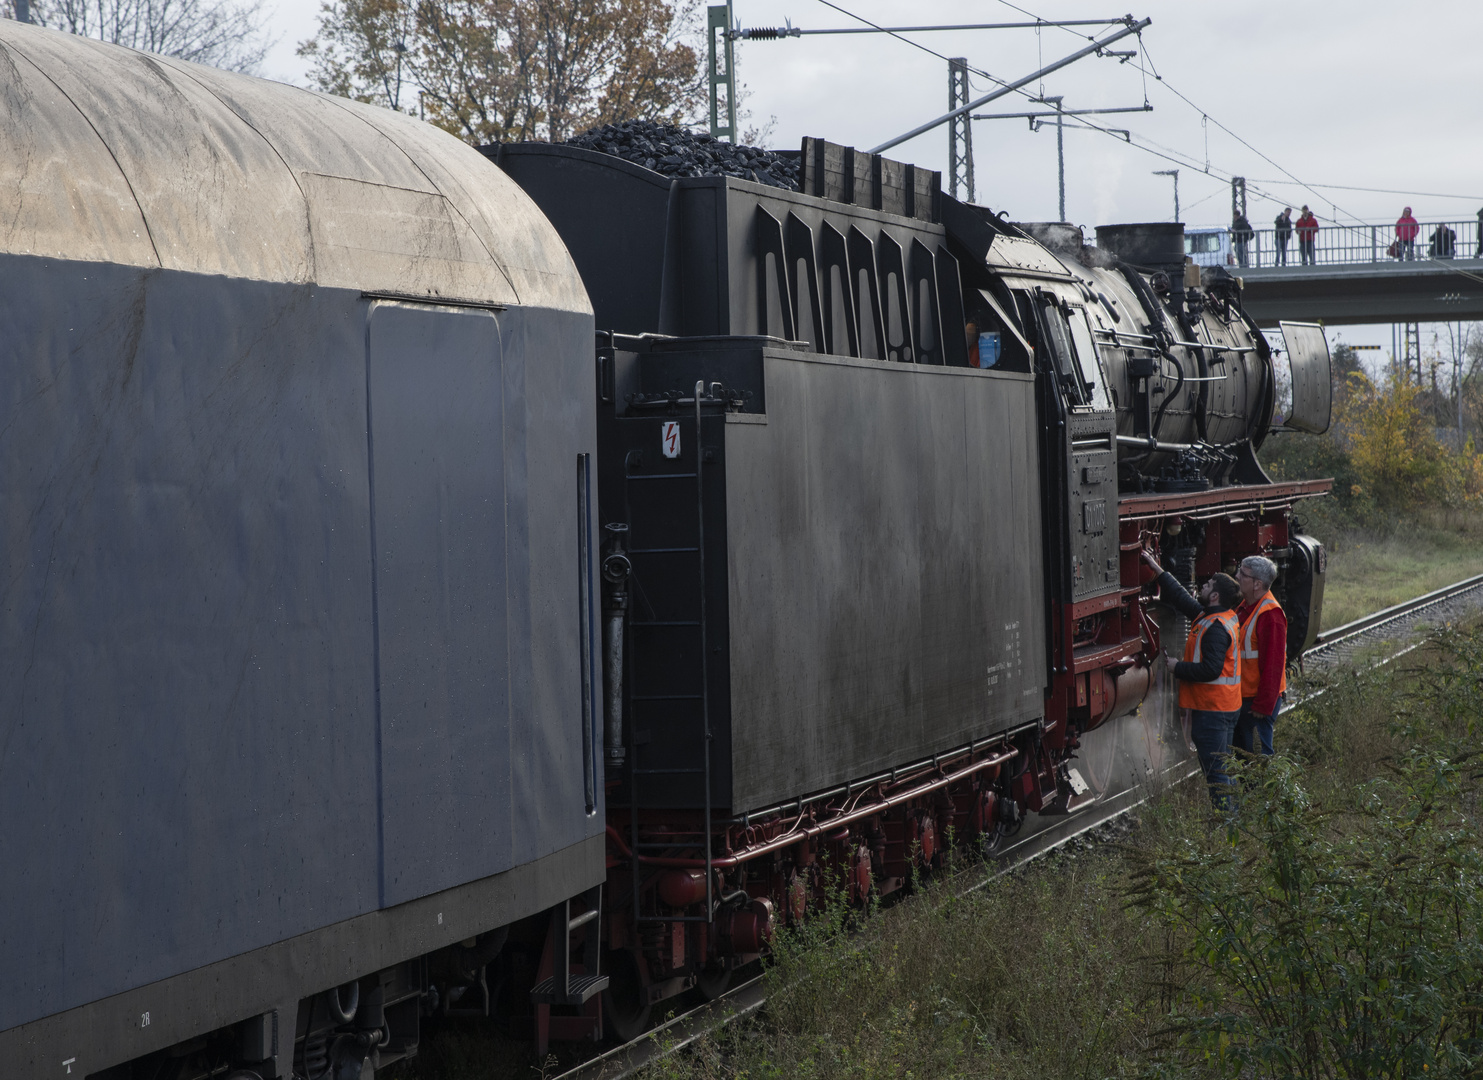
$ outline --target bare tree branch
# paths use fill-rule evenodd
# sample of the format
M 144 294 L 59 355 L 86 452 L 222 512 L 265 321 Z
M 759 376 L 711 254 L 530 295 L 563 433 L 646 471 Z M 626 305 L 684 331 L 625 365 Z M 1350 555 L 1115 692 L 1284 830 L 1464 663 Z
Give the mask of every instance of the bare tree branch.
M 264 17 L 258 0 L 30 0 L 31 22 L 108 42 L 232 70 L 256 72 L 273 41 L 265 32 Z

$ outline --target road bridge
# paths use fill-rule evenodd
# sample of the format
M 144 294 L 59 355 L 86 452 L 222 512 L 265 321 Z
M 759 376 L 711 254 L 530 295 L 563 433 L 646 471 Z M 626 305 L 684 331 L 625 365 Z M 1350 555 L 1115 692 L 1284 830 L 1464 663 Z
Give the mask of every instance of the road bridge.
M 1483 320 L 1483 259 L 1470 258 L 1251 268 L 1229 267 L 1244 282 L 1243 299 L 1247 311 L 1262 328 L 1275 327 L 1279 320 L 1321 321 L 1328 325 L 1445 322 Z
M 1280 320 L 1315 321 L 1338 325 L 1467 321 L 1483 319 L 1483 215 L 1477 220 L 1415 222 L 1406 233 L 1411 243 L 1404 243 L 1396 223 L 1320 224 L 1311 252 L 1303 252 L 1296 229 L 1284 239 L 1272 228 L 1256 229 L 1243 246 L 1228 229 L 1187 228 L 1186 250 L 1198 264 L 1220 264 L 1244 280 L 1244 305 L 1260 326 L 1272 327 Z

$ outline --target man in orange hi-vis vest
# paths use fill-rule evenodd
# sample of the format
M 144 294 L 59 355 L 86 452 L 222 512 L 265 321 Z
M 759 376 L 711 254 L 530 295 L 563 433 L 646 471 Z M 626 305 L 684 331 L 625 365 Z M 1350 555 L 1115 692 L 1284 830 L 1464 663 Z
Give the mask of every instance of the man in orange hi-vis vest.
M 1241 653 L 1242 711 L 1233 736 L 1234 745 L 1249 753 L 1272 754 L 1274 722 L 1280 698 L 1286 687 L 1286 658 L 1287 622 L 1284 611 L 1269 589 L 1277 574 L 1276 564 L 1261 555 L 1245 558 L 1235 576 L 1241 588 L 1243 601 L 1237 612 Z
M 1192 597 L 1173 575 L 1166 572 L 1150 552 L 1145 550 L 1142 556 L 1158 576 L 1159 598 L 1191 621 L 1182 661 L 1167 657 L 1168 668 L 1180 682 L 1179 707 L 1190 710 L 1190 733 L 1215 806 L 1223 808 L 1229 806 L 1228 789 L 1231 782 L 1225 767 L 1242 704 L 1241 665 L 1236 608 L 1242 598 L 1239 584 L 1229 574 L 1215 573 L 1200 587 L 1198 599 Z

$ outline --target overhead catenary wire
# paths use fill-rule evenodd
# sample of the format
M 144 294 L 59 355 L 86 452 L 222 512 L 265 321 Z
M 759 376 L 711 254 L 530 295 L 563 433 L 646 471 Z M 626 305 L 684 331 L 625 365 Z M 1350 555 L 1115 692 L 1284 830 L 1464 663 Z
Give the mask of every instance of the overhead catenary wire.
M 946 55 L 910 38 L 903 37 L 899 30 L 882 26 L 829 0 L 817 0 L 823 5 L 862 23 L 873 32 L 885 33 L 898 40 L 945 62 L 951 63 L 951 59 Z M 969 72 L 988 80 L 996 86 L 1003 88 L 1009 86 L 1008 80 L 1002 79 L 985 70 L 970 64 L 965 66 Z M 1041 97 L 1015 86 L 1013 90 L 1032 101 L 1043 103 Z M 1088 25 L 1101 25 L 1110 26 L 1124 21 L 1121 17 L 1097 22 L 1088 22 Z M 1087 40 L 1095 40 L 1095 35 L 1089 35 Z M 1045 22 L 1037 19 L 1039 23 Z
M 880 153 L 929 131 L 1004 95 L 1020 89 L 1046 74 L 1051 73 L 1094 53 L 1100 53 L 1108 46 L 1129 35 L 1136 34 L 1152 22 L 1149 18 L 1131 22 L 1131 15 L 1123 28 L 1102 38 L 1093 40 L 1089 45 L 989 94 L 952 109 L 948 112 L 903 134 L 871 148 L 870 153 Z
M 938 59 L 951 64 L 951 58 L 923 44 L 901 36 L 900 29 L 884 27 L 829 0 L 818 0 L 822 4 L 848 17 L 863 23 L 871 31 L 884 33 Z M 1038 104 L 1049 104 L 1044 98 L 1023 88 L 1034 76 L 1013 85 L 981 68 L 965 63 L 965 69 L 971 75 L 977 75 L 1008 92 L 1017 93 L 1028 100 Z M 1035 20 L 1034 26 L 1052 26 L 1065 29 L 1072 25 L 1090 25 L 1111 26 L 1119 24 L 1131 25 L 1131 15 L 1104 20 L 1081 20 L 1066 22 L 1048 21 L 1032 15 Z M 1075 36 L 1094 43 L 1098 40 L 1096 35 L 1083 35 L 1067 30 Z M 1110 134 L 1127 136 L 1127 132 L 1110 129 L 1098 129 Z M 966 109 L 983 104 L 983 99 L 971 104 Z M 1146 91 L 1143 102 L 1148 105 Z
M 1208 162 L 1204 168 L 1193 158 L 1184 157 L 1181 152 L 1162 146 L 1163 152 L 1135 142 L 1132 133 L 1125 129 L 1115 129 L 1087 123 L 1084 126 L 1115 138 L 1164 160 L 1209 173 Z M 944 62 L 951 63 L 950 58 L 923 44 L 904 37 L 895 29 L 881 26 L 829 0 L 818 0 L 822 4 L 850 18 L 858 20 L 871 30 L 885 33 Z M 1121 22 L 1126 23 L 1131 16 L 1098 22 L 1088 21 L 1069 23 L 1047 20 L 1014 5 L 1005 3 L 1011 8 L 1035 20 L 1034 26 L 1048 26 L 1065 30 L 1073 36 L 1092 42 L 1096 42 L 1096 35 L 1083 35 L 1069 29 L 1070 25 L 1100 25 L 1111 26 Z M 1014 86 L 981 68 L 968 64 L 966 68 L 970 75 L 978 75 L 996 86 L 1015 92 L 1033 102 L 1045 104 L 1044 98 L 1022 88 L 1023 84 Z M 1145 68 L 1138 64 L 1138 70 L 1144 73 L 1144 103 L 1148 103 Z M 1232 173 L 1223 178 L 1228 181 Z
M 876 33 L 905 33 L 1039 28 L 1045 24 L 1038 20 L 1033 22 L 999 23 L 945 24 L 886 27 L 877 26 L 834 28 L 804 29 L 794 26 L 751 28 L 731 31 L 732 36 L 741 40 L 769 40 L 790 37 Z M 1093 26 L 1110 25 L 1120 20 L 1092 19 L 1088 20 L 1063 20 L 1053 24 L 1058 27 L 1078 25 Z
M 1170 92 L 1252 153 L 1288 177 L 1291 182 L 1303 189 L 1308 191 L 1317 199 L 1319 192 L 1216 119 L 1209 114 L 1161 76 L 1140 33 L 1139 40 L 1143 56 L 1156 80 Z M 1358 216 L 1336 205 L 1333 201 L 1329 200 L 1336 216 L 1341 213 L 1357 222 L 1361 220 Z
M 1305 182 L 1213 117 L 1160 75 L 1143 39 L 1143 35 L 1138 33 L 1140 51 L 1147 63 L 1148 71 L 1139 64 L 1139 70 L 1144 73 L 1146 97 L 1146 75 L 1152 73 L 1155 80 L 1201 116 L 1202 124 L 1211 123 L 1248 150 L 1289 178 L 1287 182 L 1306 190 L 1317 200 L 1319 193 L 1316 188 L 1328 190 L 1344 190 L 1342 185 L 1313 185 Z M 1037 14 L 1008 0 L 997 0 L 1000 4 L 1023 15 L 1049 25 L 1049 20 L 1045 20 Z M 1359 223 L 1359 216 L 1335 205 L 1332 200 L 1328 200 L 1336 213 L 1341 213 Z M 1202 171 L 1210 173 L 1208 166 Z M 1273 198 L 1277 203 L 1283 200 Z
M 1280 180 L 1247 180 L 1249 191 L 1259 198 L 1277 205 L 1285 205 L 1289 199 L 1261 188 L 1262 184 L 1295 186 L 1318 198 L 1320 191 L 1345 190 L 1415 197 L 1483 200 L 1483 196 L 1442 194 L 1335 184 L 1315 184 L 1302 180 L 1209 114 L 1159 74 L 1140 32 L 1137 32 L 1143 60 L 1135 65 L 1143 81 L 1144 101 L 1148 102 L 1147 75 L 1152 73 L 1157 81 L 1182 102 L 1200 115 L 1205 141 L 1204 161 L 1126 129 L 1116 129 L 1084 121 L 1068 121 L 1068 126 L 1078 126 L 1107 135 L 1150 155 L 1228 184 L 1237 172 L 1212 165 L 1209 156 L 1208 125 L 1212 124 L 1288 178 Z M 1009 0 L 997 0 L 1004 6 L 1035 21 L 1022 28 L 1035 27 L 1039 39 L 1041 27 L 1053 27 L 1079 39 L 1095 41 L 1095 35 L 1082 34 L 1071 28 L 1075 25 L 1112 25 L 1124 19 L 1059 21 L 1047 19 Z M 901 35 L 899 31 L 919 29 L 882 27 L 830 0 L 819 0 L 823 5 L 864 24 L 871 31 L 884 32 L 945 62 L 951 62 L 946 55 Z M 973 65 L 966 65 L 970 73 L 1037 103 L 1044 103 L 1044 96 L 1026 90 Z M 1351 219 L 1349 223 L 1334 221 L 1334 227 L 1349 228 L 1365 224 L 1360 217 L 1326 199 L 1337 212 Z M 1214 198 L 1216 192 L 1189 204 L 1195 206 Z
M 1110 136 L 1160 159 L 1211 175 L 1218 175 L 1194 158 L 1168 147 L 1164 147 L 1142 136 L 1135 136 L 1127 129 L 1115 129 L 1083 121 L 1081 126 Z M 950 58 L 919 42 L 914 41 L 853 12 L 830 0 L 818 0 L 824 5 L 875 30 L 887 33 L 913 47 L 946 62 L 950 62 Z M 973 65 L 967 65 L 968 72 L 981 76 L 1000 88 L 1011 91 L 1038 103 L 1045 103 L 1042 97 L 1022 89 L 1031 79 L 1024 80 L 1018 85 L 1011 86 L 1007 81 Z M 1052 20 L 1048 20 L 1004 0 L 999 2 L 1035 20 L 1038 25 L 1051 26 L 1062 29 L 1076 38 L 1096 42 L 1096 35 L 1083 35 Z M 1145 67 L 1139 63 L 1138 68 L 1145 76 L 1145 103 L 1147 100 Z M 1103 24 L 1109 26 L 1126 20 L 1112 19 Z M 1232 174 L 1228 172 L 1221 180 L 1228 182 Z M 882 146 L 887 148 L 904 138 Z M 1137 35 L 1142 45 L 1142 35 L 1140 31 Z

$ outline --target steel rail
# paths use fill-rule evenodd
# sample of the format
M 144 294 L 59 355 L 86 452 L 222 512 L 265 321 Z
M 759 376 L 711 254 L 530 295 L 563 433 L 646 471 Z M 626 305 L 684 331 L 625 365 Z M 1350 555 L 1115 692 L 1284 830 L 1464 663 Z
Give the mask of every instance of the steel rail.
M 1409 630 L 1411 620 L 1464 598 L 1477 602 L 1477 607 L 1483 608 L 1483 575 L 1477 575 L 1344 624 L 1318 636 L 1314 645 L 1302 658 L 1301 667 L 1306 670 L 1309 661 L 1317 661 L 1320 667 L 1331 667 L 1355 659 L 1346 646 L 1370 638 L 1377 645 L 1403 627 Z M 1421 646 L 1425 642 L 1412 640 L 1399 649 L 1377 659 L 1373 658 L 1364 666 L 1367 671 L 1378 670 L 1407 655 Z M 1320 685 L 1302 696 L 1286 701 L 1279 709 L 1280 716 L 1325 696 L 1329 687 Z
M 1315 636 L 1313 650 L 1335 645 L 1373 630 L 1387 623 L 1393 622 L 1474 589 L 1483 589 L 1483 574 L 1470 577 L 1402 603 L 1388 607 Z

